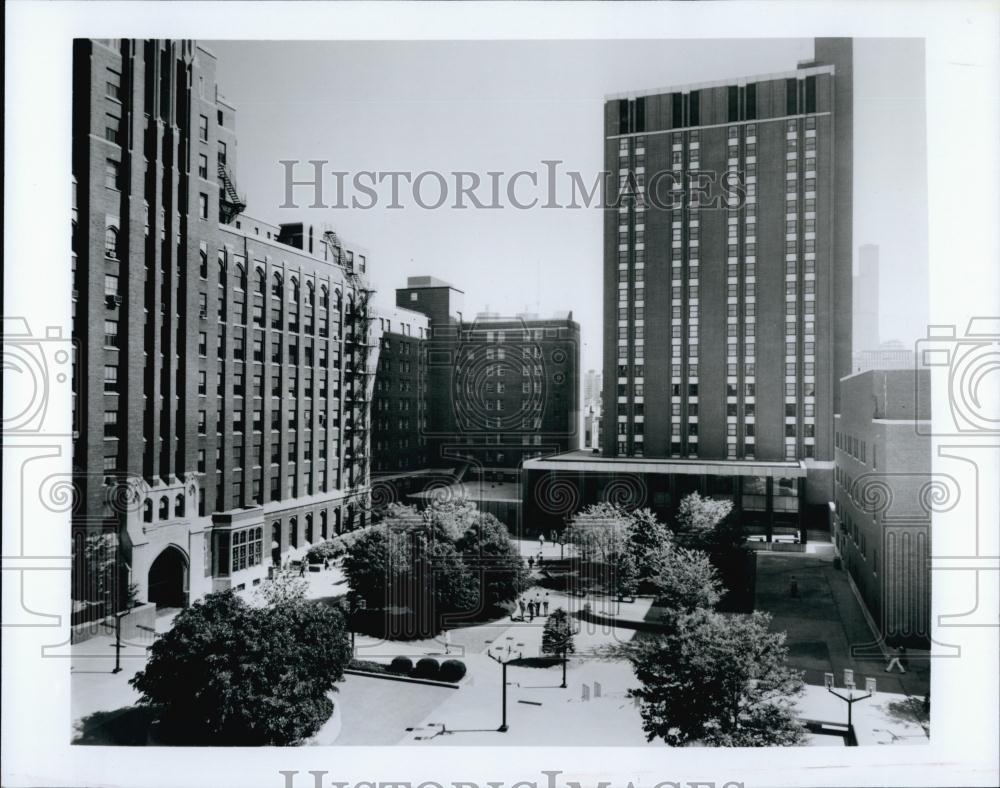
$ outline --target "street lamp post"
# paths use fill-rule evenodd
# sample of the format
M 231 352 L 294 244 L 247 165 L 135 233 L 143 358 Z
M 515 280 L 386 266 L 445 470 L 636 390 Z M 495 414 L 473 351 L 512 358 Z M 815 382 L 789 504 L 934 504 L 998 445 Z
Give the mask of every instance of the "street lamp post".
M 114 647 L 116 651 L 115 666 L 111 673 L 116 674 L 122 671 L 120 660 L 120 655 L 122 646 L 121 639 L 121 622 L 122 616 L 126 615 L 128 611 L 115 613 L 115 642 Z
M 487 655 L 502 666 L 502 723 L 497 732 L 508 732 L 507 717 L 507 668 L 509 663 L 522 657 L 522 653 L 519 651 L 514 655 L 510 646 L 507 647 L 507 659 L 504 659 L 502 645 L 495 645 L 496 653 L 494 653 L 492 648 L 487 651 Z
M 836 691 L 834 685 L 834 674 L 829 672 L 824 674 L 824 683 L 828 691 L 836 697 L 847 703 L 848 713 L 847 723 L 849 740 L 849 746 L 857 746 L 857 741 L 854 733 L 852 713 L 854 703 L 867 699 L 875 695 L 877 690 L 876 678 L 867 678 L 865 682 L 865 694 L 857 696 L 853 695 L 856 688 L 853 669 L 844 669 L 844 682 L 847 694 L 842 694 Z

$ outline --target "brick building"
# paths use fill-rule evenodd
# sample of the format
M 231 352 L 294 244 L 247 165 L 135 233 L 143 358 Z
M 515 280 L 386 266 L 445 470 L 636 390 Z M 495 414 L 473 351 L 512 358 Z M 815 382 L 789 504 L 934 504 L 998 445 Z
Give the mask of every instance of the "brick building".
M 652 505 L 667 516 L 687 490 L 732 498 L 738 515 L 771 531 L 777 521 L 793 527 L 805 519 L 822 523 L 833 492 L 833 417 L 838 401 L 837 381 L 851 369 L 852 237 L 852 59 L 850 39 L 816 39 L 815 60 L 788 72 L 617 95 L 606 101 L 604 127 L 605 170 L 618 179 L 604 214 L 604 421 L 602 457 L 566 457 L 566 483 L 577 484 L 583 472 L 601 477 L 587 495 L 566 496 L 567 503 L 603 496 L 621 474 L 628 476 L 631 504 Z M 558 523 L 568 512 L 530 491 L 528 497 L 542 500 L 537 514 Z M 529 464 L 540 478 L 560 473 L 560 457 Z
M 429 320 L 424 314 L 392 305 L 378 304 L 375 310 L 378 316 L 373 323 L 373 333 L 380 345 L 372 408 L 372 454 L 373 504 L 401 501 L 414 488 L 415 479 L 428 469 L 429 455 L 425 433 L 427 400 L 427 343 Z
M 930 631 L 930 592 L 931 504 L 948 488 L 931 474 L 930 407 L 930 370 L 904 370 L 871 370 L 842 379 L 841 411 L 835 418 L 836 467 L 833 530 L 836 547 L 877 629 L 887 642 L 928 647 Z
M 78 497 L 73 522 L 77 557 L 87 536 L 102 532 L 117 537 L 122 583 L 135 583 L 140 600 L 178 606 L 211 590 L 257 585 L 271 564 L 299 555 L 306 545 L 362 522 L 368 507 L 369 404 L 378 347 L 371 344 L 366 251 L 341 242 L 334 233 L 289 225 L 277 227 L 247 217 L 235 183 L 236 157 L 235 110 L 218 93 L 215 55 L 194 41 L 76 40 L 73 67 L 73 328 L 77 351 L 73 373 L 74 465 Z M 89 596 L 91 578 L 77 565 L 75 596 Z
M 397 289 L 396 305 L 424 313 L 428 318 L 430 335 L 427 348 L 427 405 L 426 431 L 429 465 L 455 467 L 459 479 L 467 474 L 514 480 L 524 459 L 565 451 L 578 446 L 580 413 L 579 326 L 568 312 L 546 319 L 526 313 L 510 318 L 483 312 L 470 321 L 463 316 L 462 291 L 434 277 L 409 277 L 407 287 Z

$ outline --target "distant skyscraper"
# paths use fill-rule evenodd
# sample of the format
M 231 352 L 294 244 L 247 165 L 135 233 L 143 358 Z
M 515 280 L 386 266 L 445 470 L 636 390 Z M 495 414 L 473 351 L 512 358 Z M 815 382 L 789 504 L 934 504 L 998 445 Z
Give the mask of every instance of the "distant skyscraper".
M 584 404 L 585 408 L 592 405 L 600 406 L 603 383 L 603 375 L 598 371 L 591 369 L 586 373 L 584 381 Z
M 877 349 L 863 350 L 854 354 L 854 373 L 876 370 L 913 370 L 918 366 L 916 357 L 912 347 L 908 347 L 898 340 L 892 340 L 881 343 Z
M 854 278 L 853 350 L 855 354 L 880 349 L 879 322 L 879 246 L 872 244 L 866 244 L 859 247 L 859 266 L 858 273 Z

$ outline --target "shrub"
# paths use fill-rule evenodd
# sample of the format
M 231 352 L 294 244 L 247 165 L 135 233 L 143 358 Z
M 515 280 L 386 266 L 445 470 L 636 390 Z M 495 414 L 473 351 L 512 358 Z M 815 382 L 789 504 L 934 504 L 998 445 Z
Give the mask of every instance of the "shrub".
M 306 559 L 309 563 L 320 564 L 326 558 L 333 560 L 341 556 L 364 535 L 372 530 L 374 525 L 356 529 L 319 542 L 310 547 L 306 554 Z
M 369 660 L 363 660 L 353 659 L 348 666 L 350 669 L 380 674 L 386 674 L 390 669 L 385 664 Z
M 462 679 L 466 673 L 466 664 L 460 661 L 450 659 L 443 662 L 440 667 L 439 678 L 442 681 L 456 683 Z
M 290 596 L 273 605 L 254 608 L 229 591 L 211 594 L 180 612 L 170 630 L 152 644 L 148 663 L 129 683 L 141 694 L 140 705 L 156 708 L 162 724 L 184 740 L 178 743 L 255 746 L 296 744 L 313 735 L 331 715 L 334 706 L 328 697 L 350 660 L 350 648 L 341 614 L 333 608 Z
M 417 678 L 434 679 L 439 679 L 440 663 L 435 659 L 430 657 L 426 657 L 420 659 L 417 663 L 412 675 Z
M 342 545 L 338 544 L 337 539 L 325 540 L 310 547 L 306 554 L 306 560 L 311 564 L 321 564 L 326 559 L 333 560 L 344 552 Z
M 391 673 L 403 675 L 409 675 L 413 669 L 413 663 L 410 658 L 403 656 L 396 656 L 391 662 L 388 669 Z

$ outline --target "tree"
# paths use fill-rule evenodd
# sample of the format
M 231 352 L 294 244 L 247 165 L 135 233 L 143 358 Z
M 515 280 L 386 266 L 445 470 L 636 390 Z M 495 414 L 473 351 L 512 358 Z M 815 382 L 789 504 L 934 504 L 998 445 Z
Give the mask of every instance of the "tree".
M 660 571 L 668 553 L 673 545 L 672 533 L 666 524 L 660 522 L 649 508 L 633 511 L 629 518 L 626 535 L 628 542 L 628 548 L 632 555 L 636 567 L 637 579 L 640 588 L 650 588 L 650 582 Z
M 298 743 L 314 734 L 332 713 L 333 705 L 328 697 L 352 656 L 339 610 L 303 599 L 287 598 L 277 604 L 253 608 L 229 591 L 211 594 L 180 612 L 171 629 L 152 645 L 148 665 L 129 682 L 142 695 L 140 704 L 156 708 L 167 732 L 184 743 L 222 745 L 285 745 Z
M 728 516 L 732 510 L 733 505 L 731 500 L 718 500 L 702 496 L 696 491 L 682 499 L 678 509 L 675 531 L 682 542 L 691 547 L 704 549 L 736 547 L 743 542 L 742 533 L 737 524 L 727 522 Z
M 465 565 L 478 583 L 480 591 L 481 608 L 486 611 L 493 610 L 504 603 L 515 599 L 527 587 L 528 577 L 523 558 L 509 536 L 506 526 L 490 513 L 479 513 L 472 525 L 468 528 L 456 544 Z
M 566 668 L 569 654 L 575 651 L 573 626 L 565 609 L 558 606 L 549 616 L 544 626 L 542 638 L 542 653 L 560 657 L 563 665 L 562 688 L 567 687 L 566 674 Z
M 467 530 L 472 527 L 481 513 L 475 503 L 465 498 L 457 498 L 449 500 L 443 500 L 433 499 L 420 513 L 425 524 L 435 534 L 435 538 L 444 538 L 451 542 L 457 542 Z
M 629 521 L 629 514 L 619 507 L 609 503 L 599 503 L 587 507 L 575 515 L 565 532 L 566 542 L 575 546 L 578 557 L 587 562 L 606 564 L 612 554 L 618 551 L 626 542 L 626 531 Z
M 614 569 L 614 592 L 620 598 L 634 596 L 638 590 L 638 570 L 632 553 L 626 549 L 614 555 L 613 565 Z
M 786 665 L 785 634 L 769 632 L 770 615 L 763 613 L 729 616 L 704 609 L 679 617 L 674 633 L 629 645 L 626 652 L 641 686 L 629 692 L 641 702 L 640 710 L 648 740 L 659 738 L 672 747 L 695 743 L 711 746 L 761 746 L 798 744 L 805 732 L 796 718 L 793 697 L 802 692 L 802 676 Z
M 371 529 L 349 547 L 343 561 L 343 570 L 351 590 L 370 607 L 379 608 L 388 606 L 401 597 L 405 579 L 409 572 L 411 563 L 410 540 L 407 535 L 391 528 L 389 522 L 384 522 L 378 526 Z
M 291 570 L 280 570 L 275 573 L 273 577 L 266 578 L 254 593 L 253 602 L 260 606 L 288 604 L 301 602 L 305 600 L 308 587 L 307 581 L 300 576 L 298 572 Z
M 467 614 L 476 608 L 477 596 L 477 580 L 466 567 L 454 545 L 443 540 L 432 540 L 424 534 L 414 535 L 411 544 L 412 556 L 408 581 L 411 589 L 409 597 L 417 618 L 429 625 L 432 634 L 440 631 L 444 617 L 450 614 Z
M 689 613 L 701 608 L 709 609 L 715 606 L 721 597 L 722 587 L 717 572 L 706 553 L 679 547 L 675 547 L 668 551 L 660 568 L 660 572 L 650 582 L 656 591 L 659 605 L 667 608 L 674 613 Z
M 110 533 L 89 534 L 85 537 L 79 566 L 82 575 L 81 592 L 85 601 L 102 603 L 101 615 L 109 615 L 118 611 L 125 596 L 121 591 L 123 574 L 119 554 L 119 543 L 117 534 Z

